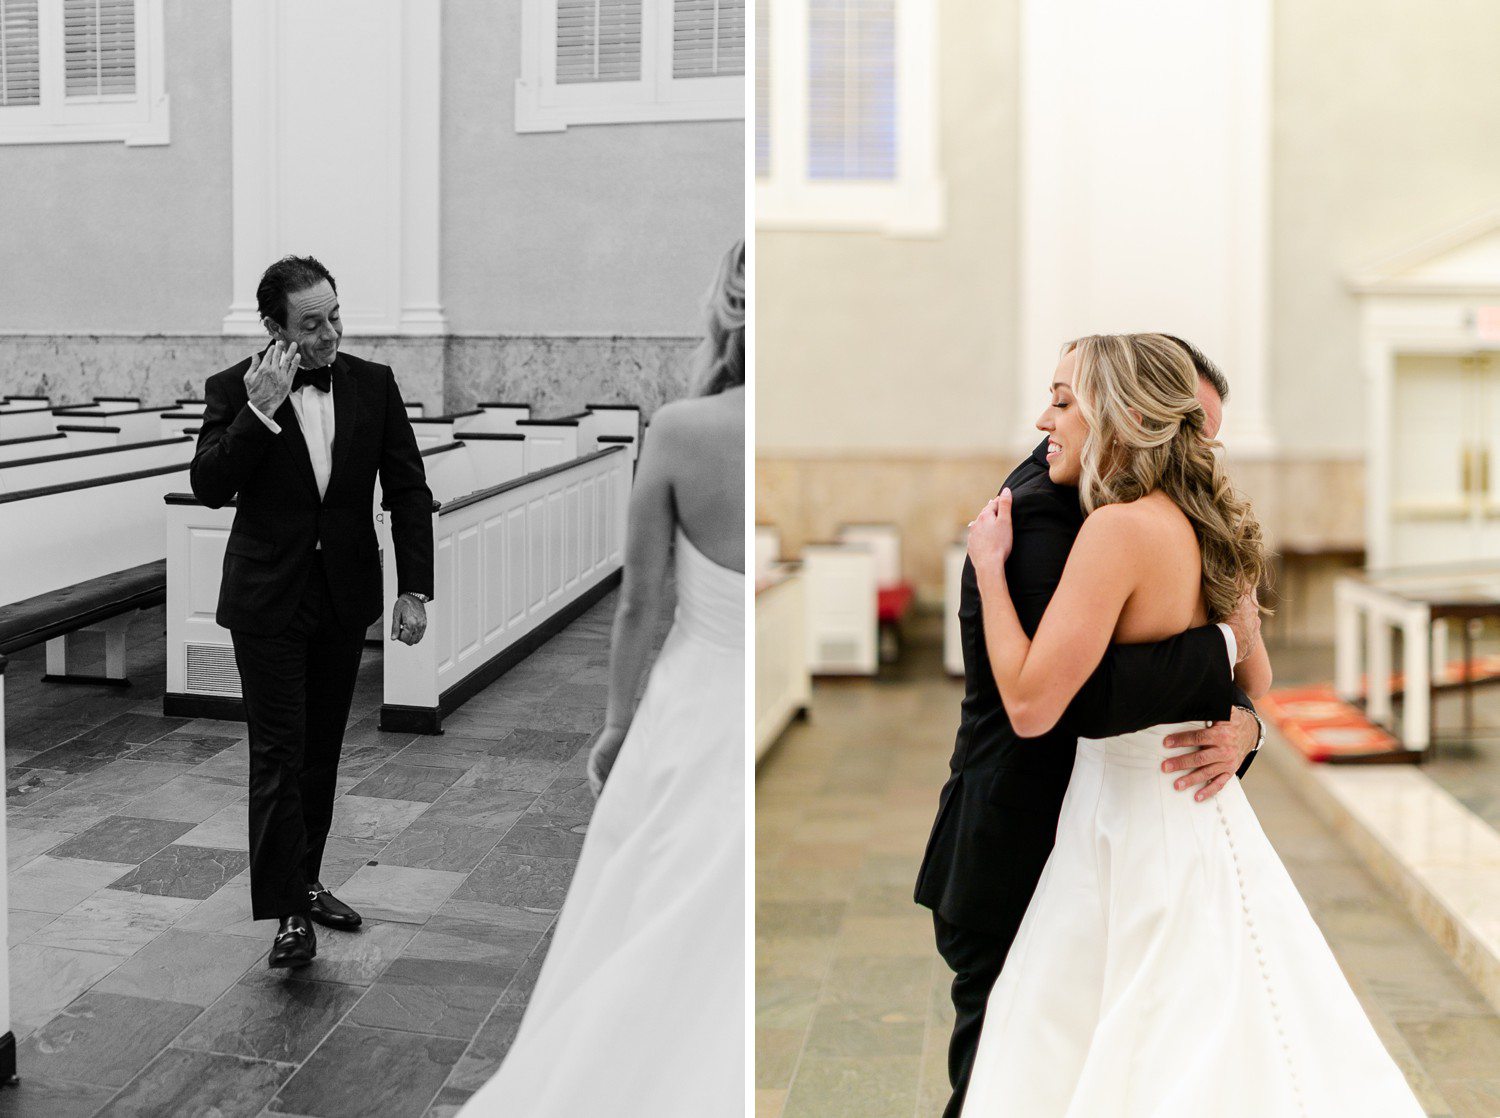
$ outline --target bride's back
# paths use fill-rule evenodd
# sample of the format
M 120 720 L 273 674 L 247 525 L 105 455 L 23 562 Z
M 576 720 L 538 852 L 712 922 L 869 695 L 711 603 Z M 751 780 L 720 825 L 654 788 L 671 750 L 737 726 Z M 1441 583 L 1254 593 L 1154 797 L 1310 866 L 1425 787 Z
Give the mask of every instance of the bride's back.
M 681 400 L 670 405 L 673 436 L 665 464 L 671 486 L 677 523 L 695 547 L 709 559 L 722 566 L 742 573 L 745 567 L 744 488 L 745 442 L 745 393 L 742 386 L 712 395 Z
M 1113 636 L 1116 643 L 1143 643 L 1161 640 L 1208 622 L 1203 590 L 1202 556 L 1196 535 L 1185 513 L 1160 489 L 1136 501 L 1103 506 L 1090 515 L 1117 517 L 1129 523 L 1130 554 L 1119 556 L 1137 572 L 1137 582 L 1121 613 Z

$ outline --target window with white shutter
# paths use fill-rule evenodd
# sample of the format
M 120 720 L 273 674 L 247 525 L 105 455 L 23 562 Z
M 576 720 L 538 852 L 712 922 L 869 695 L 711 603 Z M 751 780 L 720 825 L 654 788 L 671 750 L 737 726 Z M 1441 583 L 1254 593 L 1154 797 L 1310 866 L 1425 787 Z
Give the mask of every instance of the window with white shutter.
M 37 106 L 40 102 L 39 26 L 37 0 L 0 0 L 0 107 L 20 107 Z
M 884 232 L 895 235 L 934 235 L 942 229 L 944 190 L 937 166 L 936 61 L 936 4 L 929 0 L 762 0 L 767 16 L 757 30 L 757 224 L 764 229 L 793 228 Z
M 64 0 L 64 49 L 66 96 L 70 98 L 117 96 L 134 96 L 136 92 L 135 21 L 134 0 Z
M 522 0 L 522 76 L 516 83 L 515 127 L 519 132 L 556 131 L 575 125 L 690 120 L 743 119 L 747 24 L 745 0 Z
M 163 62 L 164 32 L 164 0 L 0 0 L 0 144 L 122 141 L 132 146 L 168 143 L 169 121 Z

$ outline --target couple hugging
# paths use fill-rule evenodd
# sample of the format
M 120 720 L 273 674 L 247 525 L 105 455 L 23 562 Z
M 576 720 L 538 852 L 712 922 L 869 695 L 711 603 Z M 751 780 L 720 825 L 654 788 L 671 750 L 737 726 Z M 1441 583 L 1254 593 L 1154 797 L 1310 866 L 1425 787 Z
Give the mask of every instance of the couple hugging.
M 1048 436 L 971 523 L 960 608 L 966 687 L 957 741 L 916 889 L 916 901 L 933 910 L 938 949 L 954 973 L 948 1118 L 1346 1115 L 1419 1117 L 1424 1113 L 1379 1041 L 1239 786 L 1262 734 L 1250 701 L 1270 688 L 1271 666 L 1260 639 L 1256 595 L 1268 558 L 1250 504 L 1229 486 L 1215 442 L 1228 385 L 1222 373 L 1190 344 L 1166 334 L 1085 337 L 1064 348 L 1038 428 Z

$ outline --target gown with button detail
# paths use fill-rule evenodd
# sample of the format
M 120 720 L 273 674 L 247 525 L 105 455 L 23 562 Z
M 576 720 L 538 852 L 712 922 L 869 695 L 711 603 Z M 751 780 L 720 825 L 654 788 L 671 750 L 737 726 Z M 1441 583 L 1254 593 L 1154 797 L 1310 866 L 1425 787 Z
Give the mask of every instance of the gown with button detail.
M 1057 839 L 988 1004 L 962 1118 L 1345 1118 L 1422 1118 L 1424 1111 L 1376 1034 L 1235 778 L 1209 801 L 1199 802 L 1161 770 L 1166 735 L 1204 723 L 1160 726 L 1103 740 L 1081 739 L 1058 825 Z
M 678 601 L 673 625 L 651 670 L 641 702 L 594 812 L 554 937 L 513 1045 L 497 1073 L 463 1106 L 462 1117 L 575 1118 L 610 1115 L 620 1118 L 710 1118 L 742 1114 L 745 1103 L 745 802 L 744 673 L 745 575 L 710 561 L 679 528 L 674 551 Z

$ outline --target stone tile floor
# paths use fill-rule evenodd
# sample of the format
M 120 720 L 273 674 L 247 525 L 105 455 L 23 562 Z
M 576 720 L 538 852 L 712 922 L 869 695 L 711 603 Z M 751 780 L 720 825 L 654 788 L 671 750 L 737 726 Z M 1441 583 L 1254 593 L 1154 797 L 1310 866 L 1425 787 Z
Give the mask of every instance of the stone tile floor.
M 911 890 L 948 762 L 961 687 L 941 673 L 935 633 L 913 632 L 901 665 L 873 680 L 818 683 L 809 722 L 795 725 L 760 767 L 757 782 L 756 1113 L 761 1118 L 933 1118 L 940 1114 L 947 1097 L 946 1045 L 953 1018 L 947 990 L 951 975 L 933 949 L 930 915 L 911 901 Z M 1444 954 L 1291 790 L 1272 765 L 1258 764 L 1245 783 L 1250 799 L 1382 1038 L 1433 1116 L 1490 1118 L 1500 1114 L 1500 1019 Z
M 129 689 L 42 684 L 42 649 L 12 657 L 5 681 L 12 1014 L 22 1083 L 0 1090 L 0 1116 L 182 1115 L 431 1118 L 450 1115 L 494 1072 L 514 1036 L 575 866 L 593 804 L 583 769 L 588 745 L 603 721 L 613 594 L 451 716 L 441 737 L 380 732 L 381 653 L 366 650 L 346 739 L 323 882 L 366 916 L 358 934 L 321 929 L 314 964 L 293 973 L 268 971 L 265 959 L 275 924 L 250 920 L 246 844 L 246 741 L 240 723 L 163 717 L 164 614 L 152 610 L 133 627 Z

